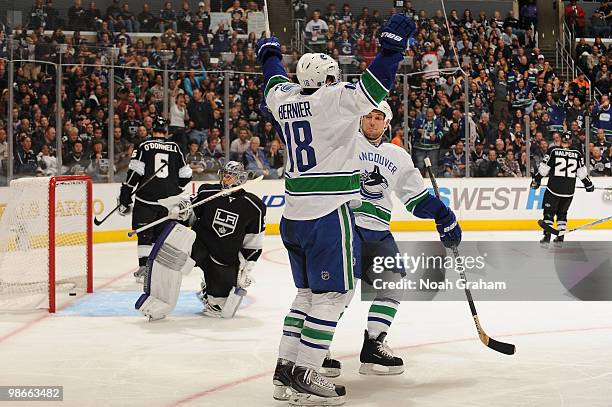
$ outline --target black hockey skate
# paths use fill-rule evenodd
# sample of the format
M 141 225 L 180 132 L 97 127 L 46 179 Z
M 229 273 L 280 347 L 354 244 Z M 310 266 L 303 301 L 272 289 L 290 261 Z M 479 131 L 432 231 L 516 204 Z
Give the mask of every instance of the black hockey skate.
M 553 241 L 554 246 L 557 248 L 561 248 L 563 245 L 564 240 L 564 236 L 557 236 Z
M 291 382 L 291 371 L 294 365 L 294 363 L 286 359 L 278 358 L 277 363 L 273 378 L 274 389 L 273 398 L 277 400 L 283 401 L 287 401 L 289 399 L 291 392 L 290 388 Z
M 318 372 L 323 376 L 329 378 L 334 378 L 340 376 L 341 372 L 341 362 L 337 360 L 332 358 L 328 355 L 324 360 L 321 368 Z
M 544 232 L 544 236 L 543 237 L 540 241 L 540 245 L 545 248 L 548 248 L 550 243 L 551 235 L 550 233 L 546 232 Z
M 339 385 L 335 385 L 319 374 L 316 370 L 301 366 L 294 366 L 291 373 L 291 394 L 289 400 L 289 405 L 296 406 L 337 406 L 345 403 L 346 390 L 344 386 Z
M 359 371 L 360 374 L 369 375 L 397 375 L 404 372 L 403 359 L 394 356 L 392 351 L 385 343 L 386 332 L 380 333 L 376 339 L 370 338 L 367 330 L 365 330 L 364 337 L 364 341 L 360 356 L 361 365 Z

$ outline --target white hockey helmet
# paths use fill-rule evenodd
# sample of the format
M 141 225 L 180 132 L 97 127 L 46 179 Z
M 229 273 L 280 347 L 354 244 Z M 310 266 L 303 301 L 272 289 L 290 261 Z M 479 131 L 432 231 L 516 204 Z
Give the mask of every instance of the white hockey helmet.
M 386 124 L 385 131 L 386 129 L 393 118 L 393 114 L 389 104 L 385 101 L 384 100 L 379 103 L 378 108 L 372 110 L 377 110 L 383 113 L 385 117 Z
M 302 88 L 319 88 L 323 86 L 327 83 L 328 77 L 333 77 L 332 82 L 337 82 L 340 77 L 340 70 L 338 64 L 331 56 L 321 53 L 306 53 L 299 59 L 296 70 L 296 74 L 299 82 Z
M 248 179 L 248 173 L 245 169 L 243 164 L 236 161 L 228 161 L 224 166 L 224 167 L 218 170 L 218 175 L 223 188 L 225 189 L 244 184 Z

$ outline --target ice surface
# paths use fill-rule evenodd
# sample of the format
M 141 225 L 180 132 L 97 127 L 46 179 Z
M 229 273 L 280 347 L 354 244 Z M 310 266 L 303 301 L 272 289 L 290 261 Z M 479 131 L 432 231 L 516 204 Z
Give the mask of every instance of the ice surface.
M 59 297 L 61 311 L 51 316 L 43 312 L 0 315 L 0 385 L 64 385 L 64 405 L 75 406 L 277 406 L 285 404 L 273 400 L 271 379 L 283 319 L 294 293 L 286 255 L 278 236 L 268 236 L 265 241 L 265 252 L 255 271 L 256 285 L 249 290 L 248 302 L 233 320 L 208 319 L 199 315 L 200 305 L 192 293 L 199 287 L 199 270 L 194 270 L 185 280 L 177 311 L 166 320 L 150 323 L 133 311 L 133 304 L 141 289 L 132 277 L 136 264 L 136 243 L 96 245 L 94 253 L 94 281 L 96 293 L 83 297 Z M 347 406 L 590 406 L 612 406 L 612 304 L 597 302 L 477 302 L 481 321 L 488 334 L 497 339 L 517 344 L 516 356 L 501 355 L 483 346 L 477 338 L 466 302 L 426 302 L 402 304 L 389 336 L 390 345 L 405 360 L 406 372 L 397 377 L 368 377 L 358 375 L 359 357 L 368 304 L 356 298 L 340 322 L 333 344 L 333 354 L 343 361 L 343 374 L 336 381 L 347 386 L 348 397 Z M 472 240 L 539 240 L 537 232 L 468 232 L 465 237 Z M 576 232 L 572 239 L 610 240 L 611 231 Z M 397 239 L 433 239 L 436 235 L 426 232 L 397 234 Z

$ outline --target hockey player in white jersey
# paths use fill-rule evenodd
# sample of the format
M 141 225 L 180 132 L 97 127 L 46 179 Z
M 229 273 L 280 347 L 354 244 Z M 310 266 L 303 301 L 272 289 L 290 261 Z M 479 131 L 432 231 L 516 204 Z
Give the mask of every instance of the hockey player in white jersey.
M 275 387 L 274 398 L 289 399 L 290 405 L 339 405 L 345 402 L 346 389 L 328 381 L 318 373 L 332 341 L 337 321 L 346 304 L 347 291 L 353 289 L 353 246 L 354 218 L 349 208 L 360 206 L 359 169 L 356 153 L 360 117 L 378 106 L 392 87 L 399 63 L 403 58 L 408 39 L 415 29 L 414 21 L 403 15 L 393 15 L 383 29 L 380 37 L 381 51 L 362 75 L 357 85 L 339 82 L 338 63 L 325 54 L 304 54 L 297 63 L 298 84 L 291 84 L 284 68 L 278 38 L 261 39 L 257 45 L 258 56 L 263 68 L 266 103 L 283 134 L 288 153 L 285 175 L 286 204 L 280 227 L 282 240 L 288 251 L 294 281 L 298 291 L 284 324 L 277 366 L 273 379 Z
M 378 249 L 384 253 L 376 253 L 372 255 L 394 256 L 399 250 L 389 229 L 393 205 L 392 194 L 396 195 L 410 213 L 420 218 L 434 219 L 443 244 L 448 247 L 459 244 L 461 240 L 461 230 L 453 212 L 443 204 L 440 199 L 431 195 L 425 188 L 422 176 L 414 166 L 410 155 L 403 149 L 391 143 L 382 142 L 382 138 L 392 119 L 392 112 L 387 102 L 383 101 L 378 108 L 362 117 L 358 149 L 361 172 L 361 191 L 362 205 L 354 210 L 356 224 L 355 245 L 355 277 L 372 286 L 372 282 L 361 268 L 361 245 L 365 242 L 379 242 Z M 363 345 L 360 355 L 361 364 L 359 372 L 363 374 L 386 375 L 400 374 L 404 371 L 402 359 L 394 356 L 392 351 L 385 343 L 387 332 L 392 323 L 398 308 L 402 290 L 376 290 L 376 297 L 369 309 Z

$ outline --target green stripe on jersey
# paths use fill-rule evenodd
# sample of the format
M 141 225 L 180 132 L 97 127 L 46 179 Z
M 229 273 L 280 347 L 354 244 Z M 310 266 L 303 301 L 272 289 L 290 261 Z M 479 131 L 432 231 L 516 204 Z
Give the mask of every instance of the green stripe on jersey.
M 415 207 L 422 201 L 428 197 L 429 193 L 425 190 L 416 196 L 408 200 L 408 201 L 405 205 L 406 209 L 410 212 L 412 213 Z
M 281 75 L 275 75 L 269 79 L 264 92 L 265 97 L 267 97 L 268 93 L 272 87 L 273 87 L 278 84 L 283 83 L 290 82 L 289 79 Z
M 360 79 L 364 88 L 370 97 L 378 104 L 384 100 L 387 96 L 389 91 L 387 90 L 369 70 L 365 70 L 362 74 Z
M 284 325 L 287 326 L 292 326 L 298 328 L 302 328 L 305 320 L 301 319 L 287 316 L 284 321 Z
M 302 335 L 306 337 L 319 340 L 332 341 L 333 337 L 333 332 L 326 331 L 310 328 L 308 327 L 304 327 L 301 332 Z
M 396 314 L 397 313 L 397 309 L 389 307 L 378 305 L 371 305 L 369 312 L 382 314 L 387 315 L 393 318 Z
M 348 285 L 347 289 L 350 290 L 354 288 L 353 275 L 353 260 L 352 245 L 353 241 L 352 236 L 352 225 L 348 213 L 347 204 L 340 206 L 340 210 L 342 215 L 342 219 L 345 231 L 345 252 L 347 268 L 348 269 L 344 271 L 349 275 L 347 275 Z
M 351 175 L 340 175 L 324 177 L 318 176 L 295 178 L 285 178 L 285 187 L 288 192 L 295 193 L 333 192 L 342 192 L 359 190 L 360 186 L 360 177 L 358 173 Z
M 376 206 L 372 203 L 363 201 L 361 206 L 358 208 L 352 210 L 356 213 L 362 212 L 360 213 L 365 213 L 373 216 L 385 222 L 385 223 L 389 223 L 391 219 L 391 213 L 384 209 Z

